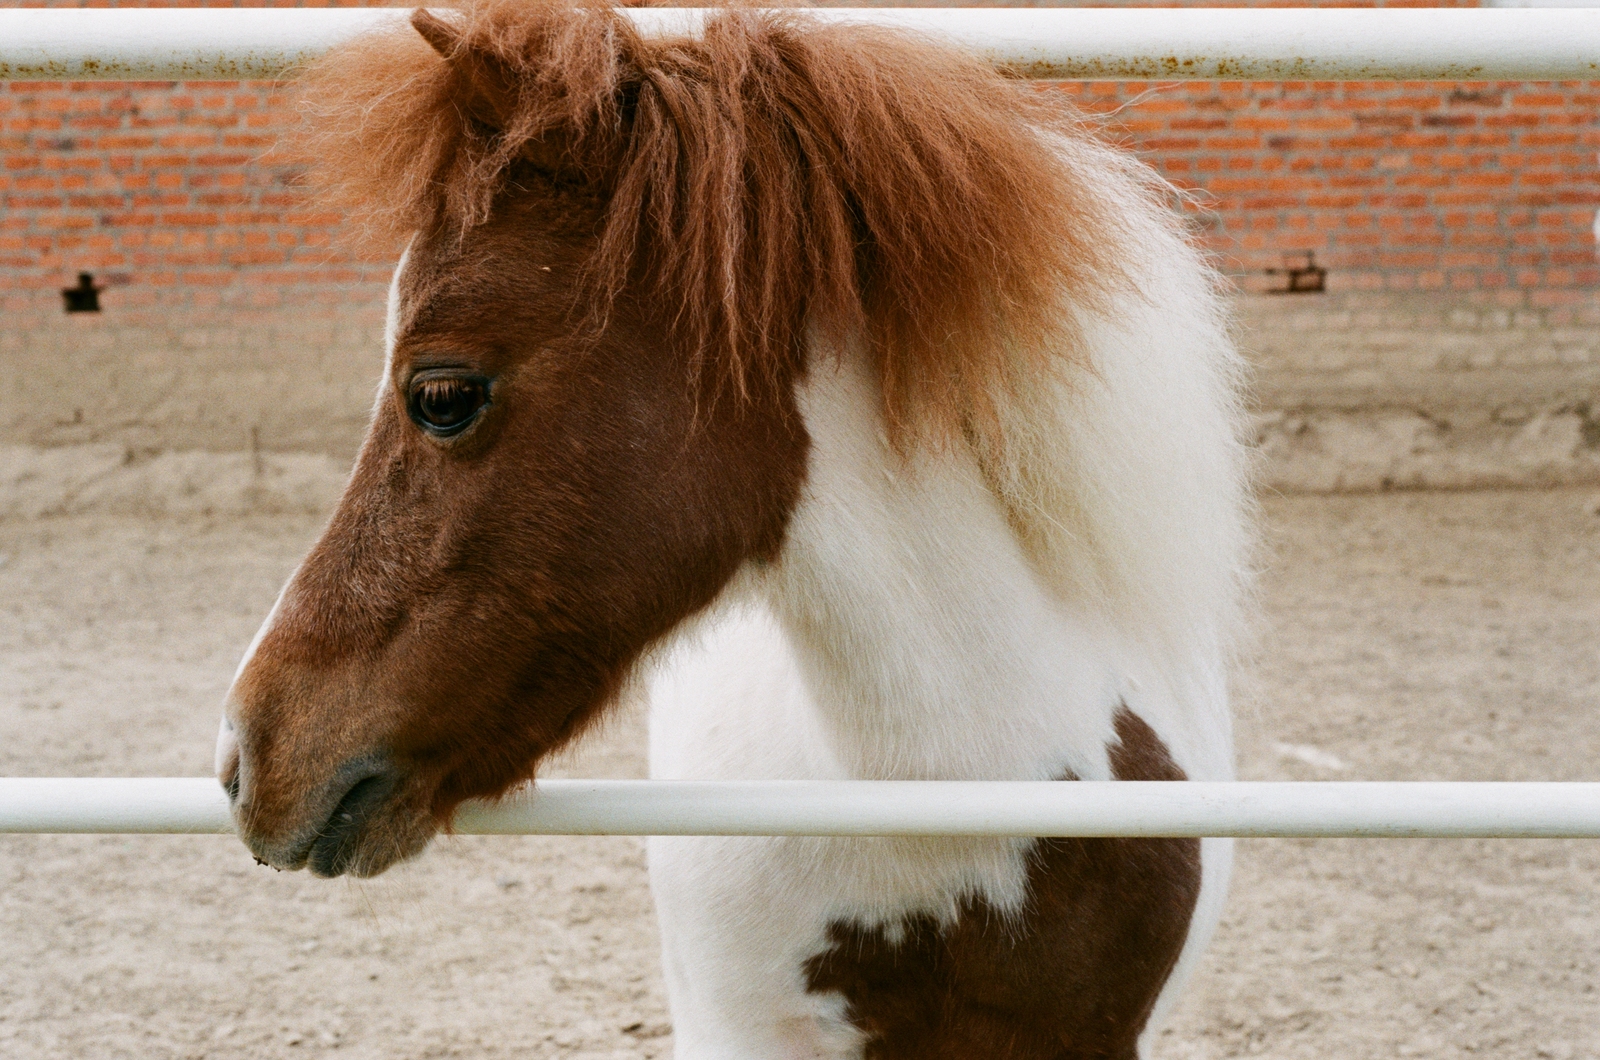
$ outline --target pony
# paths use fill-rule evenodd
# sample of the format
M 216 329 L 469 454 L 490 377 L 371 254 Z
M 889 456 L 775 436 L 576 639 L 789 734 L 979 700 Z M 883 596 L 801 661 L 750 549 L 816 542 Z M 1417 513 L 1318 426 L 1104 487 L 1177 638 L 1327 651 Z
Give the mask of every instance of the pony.
M 1155 174 L 1055 101 L 938 39 L 781 11 L 729 10 L 678 31 L 642 32 L 621 13 L 580 0 L 475 0 L 459 12 L 427 13 L 340 48 L 305 75 L 303 151 L 315 183 L 369 245 L 402 250 L 389 294 L 384 366 L 368 432 L 339 505 L 246 652 L 226 702 L 216 764 L 243 842 L 266 865 L 367 877 L 422 851 L 463 800 L 501 796 L 636 689 L 649 699 L 651 775 L 671 779 L 1220 780 L 1233 776 L 1227 677 L 1246 596 L 1252 521 L 1237 359 L 1219 285 Z M 649 857 L 678 1057 L 691 1060 L 824 1058 L 1054 1060 L 1138 1057 L 1220 917 L 1232 851 L 1221 839 L 651 838 Z

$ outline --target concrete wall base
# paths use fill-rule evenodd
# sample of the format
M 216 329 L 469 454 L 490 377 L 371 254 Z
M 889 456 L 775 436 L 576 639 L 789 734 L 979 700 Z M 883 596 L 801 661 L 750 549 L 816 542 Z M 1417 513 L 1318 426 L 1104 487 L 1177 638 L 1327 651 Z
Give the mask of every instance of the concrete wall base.
M 269 513 L 328 514 L 335 506 L 348 476 L 348 462 L 324 454 L 175 451 L 143 457 L 115 444 L 56 447 L 0 446 L 0 520 L 88 514 L 137 516 L 232 516 Z
M 1261 414 L 1255 419 L 1262 485 L 1271 490 L 1300 493 L 1358 492 L 1394 489 L 1459 489 L 1600 484 L 1600 425 L 1586 407 L 1543 409 L 1520 422 L 1452 420 L 1412 409 L 1394 408 L 1349 412 L 1336 410 L 1276 411 Z
M 75 316 L 45 313 L 7 321 L 0 350 L 0 518 L 95 510 L 157 513 L 327 510 L 336 498 L 365 428 L 382 362 L 382 287 L 370 285 L 302 293 L 299 310 L 243 314 L 236 306 L 166 315 L 151 311 Z M 1240 343 L 1251 363 L 1262 484 L 1285 493 L 1600 484 L 1600 295 L 1543 307 L 1502 305 L 1490 294 L 1377 293 L 1238 297 Z

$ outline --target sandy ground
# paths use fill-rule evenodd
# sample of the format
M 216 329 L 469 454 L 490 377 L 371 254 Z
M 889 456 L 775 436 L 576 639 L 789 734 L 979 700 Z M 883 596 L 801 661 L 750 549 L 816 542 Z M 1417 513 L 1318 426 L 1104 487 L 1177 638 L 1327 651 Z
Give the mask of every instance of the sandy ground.
M 261 870 L 227 837 L 0 837 L 0 1057 L 291 1057 L 335 1051 L 353 1057 L 657 1057 L 671 1054 L 640 840 L 590 838 L 457 838 L 439 843 L 419 862 L 363 884 Z M 1278 499 L 1266 504 L 1271 539 L 1260 650 L 1239 682 L 1242 774 L 1262 779 L 1600 779 L 1600 522 L 1592 490 Z M 1157 1052 L 1162 1058 L 1471 1056 L 1600 1059 L 1600 843 L 1555 841 L 1259 841 L 1242 844 L 1237 885 L 1218 940 Z M 130 519 L 85 515 L 0 523 L 0 775 L 174 775 L 207 773 L 218 705 L 237 659 L 287 573 L 318 530 L 311 516 Z M 623 718 L 561 770 L 568 775 L 642 776 L 641 724 Z

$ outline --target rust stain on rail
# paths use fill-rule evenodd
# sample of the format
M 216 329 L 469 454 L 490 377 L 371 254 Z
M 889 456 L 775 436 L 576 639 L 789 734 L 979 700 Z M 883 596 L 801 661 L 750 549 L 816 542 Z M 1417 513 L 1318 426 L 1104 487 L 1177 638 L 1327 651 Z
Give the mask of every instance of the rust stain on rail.
M 1249 56 L 1168 55 L 1145 57 L 1079 57 L 1017 61 L 989 55 L 999 71 L 1012 78 L 1038 80 L 1131 80 L 1287 81 L 1476 81 L 1505 79 L 1508 75 L 1482 63 L 1441 63 L 1397 66 L 1380 63 L 1354 63 L 1302 57 L 1271 59 Z M 1600 60 L 1539 79 L 1586 80 L 1600 77 Z
M 1301 57 L 1271 58 L 1237 55 L 1172 54 L 1144 56 L 1072 56 L 1020 60 L 990 51 L 986 57 L 1008 77 L 1033 80 L 1385 81 L 1476 81 L 1505 79 L 1505 72 L 1482 63 L 1442 63 L 1399 66 Z M 178 55 L 122 60 L 87 57 L 0 62 L 0 81 L 141 81 L 286 80 L 319 52 L 318 48 L 292 52 L 252 52 L 230 55 Z M 1553 73 L 1543 80 L 1600 80 L 1599 60 Z
M 0 81 L 208 81 L 281 80 L 294 76 L 302 65 L 316 56 L 314 51 L 290 54 L 276 53 L 248 53 L 225 56 L 175 56 L 167 59 L 107 60 L 90 57 L 39 60 L 34 62 L 0 61 Z

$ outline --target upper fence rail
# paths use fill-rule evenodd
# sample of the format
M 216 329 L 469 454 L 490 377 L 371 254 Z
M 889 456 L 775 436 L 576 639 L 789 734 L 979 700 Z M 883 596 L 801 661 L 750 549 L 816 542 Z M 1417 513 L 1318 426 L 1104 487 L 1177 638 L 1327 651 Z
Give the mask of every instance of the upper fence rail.
M 1007 9 L 803 9 L 821 20 L 894 26 L 925 32 L 964 45 L 1016 77 L 1069 80 L 1411 81 L 1600 80 L 1600 9 Z M 343 40 L 408 14 L 405 9 L 29 9 L 0 11 L 0 80 L 28 81 L 280 79 Z M 648 34 L 691 33 L 715 8 L 642 8 L 623 11 Z

